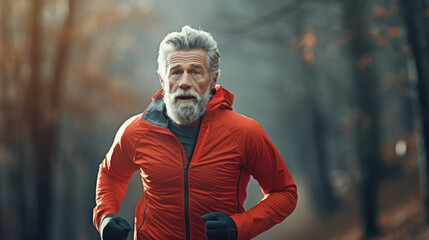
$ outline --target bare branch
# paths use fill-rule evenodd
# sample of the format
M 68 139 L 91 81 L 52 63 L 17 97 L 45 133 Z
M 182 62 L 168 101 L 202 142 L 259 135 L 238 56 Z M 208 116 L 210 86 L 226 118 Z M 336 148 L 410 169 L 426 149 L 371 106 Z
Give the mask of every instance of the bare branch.
M 271 24 L 271 23 L 279 20 L 286 16 L 288 14 L 298 11 L 304 5 L 309 1 L 295 1 L 295 3 L 283 6 L 263 16 L 259 16 L 253 21 L 241 26 L 235 26 L 228 31 L 233 32 L 237 34 L 244 33 L 249 31 L 249 29 L 253 29 L 256 27 L 262 26 L 266 24 Z

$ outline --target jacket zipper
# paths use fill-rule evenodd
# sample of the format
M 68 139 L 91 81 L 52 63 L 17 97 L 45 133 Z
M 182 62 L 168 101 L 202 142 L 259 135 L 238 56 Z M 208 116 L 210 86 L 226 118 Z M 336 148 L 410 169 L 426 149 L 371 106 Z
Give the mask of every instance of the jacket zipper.
M 189 166 L 191 161 L 185 161 L 184 153 L 183 152 L 183 148 L 180 142 L 181 141 L 179 141 L 181 153 L 182 161 L 184 172 L 184 202 L 185 218 L 186 236 L 186 240 L 190 240 L 190 229 L 189 210 L 189 191 L 188 176 Z M 210 123 L 207 127 L 205 134 L 201 142 L 199 147 L 196 152 L 194 150 L 194 153 L 192 157 L 192 159 L 200 157 L 199 156 L 199 154 L 208 134 L 210 126 Z M 201 119 L 199 127 L 199 131 L 201 129 L 201 125 L 202 121 Z M 198 140 L 198 136 L 196 141 L 197 142 Z
M 186 163 L 185 161 L 182 147 L 180 147 L 181 151 L 182 160 L 184 171 L 184 203 L 185 217 L 186 235 L 186 239 L 189 240 L 190 240 L 190 232 L 189 213 L 189 194 L 188 175 L 188 169 L 190 162 Z

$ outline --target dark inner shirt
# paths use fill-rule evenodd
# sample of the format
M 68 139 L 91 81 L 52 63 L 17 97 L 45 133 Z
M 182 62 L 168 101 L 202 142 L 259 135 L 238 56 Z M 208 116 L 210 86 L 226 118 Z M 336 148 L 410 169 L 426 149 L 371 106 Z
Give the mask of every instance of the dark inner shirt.
M 170 119 L 169 124 L 169 128 L 172 133 L 176 136 L 181 143 L 185 150 L 188 160 L 188 164 L 191 160 L 192 156 L 195 146 L 197 137 L 198 137 L 199 127 L 185 127 L 174 124 Z

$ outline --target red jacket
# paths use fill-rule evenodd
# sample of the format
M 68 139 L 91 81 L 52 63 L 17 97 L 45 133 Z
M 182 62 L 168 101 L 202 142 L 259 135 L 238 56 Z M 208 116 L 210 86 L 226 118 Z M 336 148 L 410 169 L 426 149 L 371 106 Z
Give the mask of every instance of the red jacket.
M 168 122 L 163 111 L 165 107 L 162 98 L 162 90 L 155 95 L 152 102 L 144 113 L 133 117 L 126 121 L 117 133 L 112 147 L 101 164 L 99 169 L 96 190 L 96 206 L 93 213 L 93 222 L 98 231 L 102 220 L 107 214 L 117 213 L 127 188 L 129 180 L 135 171 L 140 170 L 144 191 L 135 211 L 134 239 L 206 239 L 204 222 L 200 216 L 217 211 L 223 212 L 231 216 L 238 228 L 238 239 L 250 239 L 283 221 L 295 208 L 297 200 L 297 190 L 292 177 L 278 151 L 260 125 L 255 121 L 232 111 L 233 95 L 221 86 L 217 86 L 215 95 L 208 104 L 207 109 L 202 121 L 193 156 L 189 164 L 184 149 L 180 142 L 168 128 Z M 265 197 L 260 203 L 245 212 L 243 206 L 246 196 L 246 189 L 251 175 L 260 183 Z

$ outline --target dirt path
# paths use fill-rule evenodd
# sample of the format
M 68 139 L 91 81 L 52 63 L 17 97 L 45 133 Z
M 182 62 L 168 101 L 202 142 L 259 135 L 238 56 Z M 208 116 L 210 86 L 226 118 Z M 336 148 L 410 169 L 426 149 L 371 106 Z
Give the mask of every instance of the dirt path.
M 380 235 L 370 240 L 429 240 L 429 227 L 424 227 L 423 222 L 424 218 L 419 176 L 416 172 L 409 172 L 404 174 L 383 180 L 379 189 L 379 202 L 378 200 L 379 211 L 378 224 L 380 228 Z M 267 234 L 257 239 L 281 240 L 285 239 L 302 240 L 362 240 L 362 230 L 359 217 L 359 212 L 356 201 L 352 201 L 345 204 L 336 211 L 328 216 L 320 217 L 305 215 L 305 211 L 312 211 L 305 209 L 309 204 L 304 202 L 301 207 L 299 215 L 294 218 L 288 219 Z

